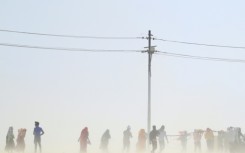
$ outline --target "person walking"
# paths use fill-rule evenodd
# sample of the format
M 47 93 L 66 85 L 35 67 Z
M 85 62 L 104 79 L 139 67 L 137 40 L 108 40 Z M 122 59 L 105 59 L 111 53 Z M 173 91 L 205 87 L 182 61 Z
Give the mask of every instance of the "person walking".
M 214 148 L 214 136 L 213 131 L 209 128 L 207 128 L 205 133 L 205 137 L 207 145 L 208 151 L 212 152 Z
M 168 144 L 168 140 L 167 135 L 165 130 L 165 126 L 163 124 L 159 130 L 158 129 L 159 133 L 159 148 L 160 146 L 159 153 L 161 153 L 165 148 L 165 138 Z
M 194 151 L 197 152 L 201 152 L 201 139 L 204 132 L 205 131 L 203 131 L 199 129 L 200 130 L 196 129 L 195 129 L 193 133 L 194 148 Z
M 91 143 L 89 139 L 89 135 L 88 128 L 86 127 L 81 131 L 80 138 L 79 136 L 78 142 L 80 142 L 80 153 L 86 153 L 87 151 L 87 144 L 91 144 Z
M 157 148 L 157 137 L 159 136 L 159 132 L 156 130 L 156 126 L 154 124 L 153 129 L 150 133 L 150 144 L 152 144 L 152 149 L 151 153 L 154 153 Z
M 123 133 L 123 151 L 129 152 L 130 146 L 130 140 L 132 137 L 131 128 L 129 125 L 127 128 Z
M 101 139 L 100 149 L 105 153 L 108 153 L 108 148 L 109 140 L 111 137 L 109 129 L 107 129 L 102 136 Z
M 144 152 L 146 148 L 146 141 L 147 137 L 146 133 L 144 129 L 140 129 L 139 133 L 138 134 L 138 141 L 136 146 L 137 148 L 137 152 Z
M 11 127 L 13 126 L 9 127 L 6 137 L 6 142 L 5 151 L 7 152 L 11 152 L 12 153 L 15 147 L 14 137 L 15 139 L 13 132 L 13 127 Z
M 182 148 L 182 152 L 186 152 L 187 148 L 187 139 L 188 135 L 187 131 L 181 131 L 179 132 L 180 136 L 179 134 L 179 139 L 181 143 Z
M 25 150 L 25 140 L 24 140 L 26 133 L 26 129 L 21 128 L 21 129 L 18 130 L 18 134 L 17 141 L 16 150 L 20 152 L 24 152 Z

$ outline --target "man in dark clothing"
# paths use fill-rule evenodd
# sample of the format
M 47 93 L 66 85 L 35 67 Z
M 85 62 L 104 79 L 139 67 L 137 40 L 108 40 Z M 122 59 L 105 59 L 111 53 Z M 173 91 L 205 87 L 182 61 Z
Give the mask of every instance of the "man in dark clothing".
M 151 153 L 154 153 L 157 148 L 157 138 L 159 135 L 159 133 L 157 129 L 156 131 L 156 127 L 154 124 L 153 129 L 150 133 L 150 144 L 152 144 L 152 149 Z
M 129 152 L 130 144 L 130 138 L 132 138 L 132 134 L 130 130 L 131 130 L 130 126 L 126 127 L 128 128 L 123 132 L 123 151 L 127 150 L 125 151 Z
M 107 129 L 102 136 L 101 141 L 100 147 L 104 153 L 108 153 L 108 148 L 109 140 L 111 137 L 109 129 Z

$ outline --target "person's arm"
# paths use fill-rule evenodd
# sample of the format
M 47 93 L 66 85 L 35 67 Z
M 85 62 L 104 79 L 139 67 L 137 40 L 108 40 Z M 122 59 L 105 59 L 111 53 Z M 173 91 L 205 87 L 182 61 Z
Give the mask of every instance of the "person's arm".
M 88 136 L 87 141 L 88 142 L 86 143 L 91 144 L 91 142 Z
M 150 131 L 149 138 L 149 144 L 152 144 L 152 133 Z
M 241 133 L 240 132 L 240 136 L 244 139 L 245 139 L 245 135 Z
M 44 135 L 44 132 L 42 128 L 41 131 L 41 135 Z
M 169 142 L 168 139 L 166 132 L 165 133 L 165 137 L 167 141 L 167 144 Z

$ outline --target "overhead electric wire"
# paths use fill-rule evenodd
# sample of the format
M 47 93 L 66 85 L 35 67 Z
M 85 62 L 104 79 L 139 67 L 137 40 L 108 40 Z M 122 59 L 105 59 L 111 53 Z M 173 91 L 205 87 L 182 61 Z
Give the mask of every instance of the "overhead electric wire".
M 58 34 L 42 33 L 32 32 L 20 31 L 12 30 L 0 29 L 1 32 L 3 32 L 15 33 L 22 34 L 34 35 L 45 36 L 60 37 L 74 38 L 89 39 L 141 39 L 144 37 L 115 37 L 99 36 L 88 36 L 74 35 L 70 35 Z
M 203 60 L 216 61 L 231 62 L 245 63 L 245 59 L 236 59 L 220 58 L 213 57 L 201 56 L 197 56 L 186 54 L 182 54 L 169 52 L 157 51 L 156 54 L 161 55 L 176 57 L 181 58 L 185 58 L 194 59 Z
M 14 47 L 25 48 L 39 49 L 54 50 L 72 51 L 76 51 L 91 52 L 142 52 L 142 50 L 125 50 L 103 49 L 92 49 L 76 48 L 66 48 L 56 47 L 52 47 L 36 46 L 26 45 L 16 44 L 4 43 L 0 43 L 0 46 Z
M 17 44 L 5 43 L 0 43 L 0 46 L 11 47 L 25 48 L 34 49 L 40 49 L 51 50 L 64 51 L 68 51 L 85 52 L 125 52 L 123 53 L 130 52 L 136 52 L 141 53 L 146 51 L 142 50 L 128 50 L 110 49 L 93 49 L 75 48 L 71 48 L 53 47 L 36 46 L 28 45 Z M 174 57 L 183 58 L 195 59 L 202 60 L 217 61 L 232 62 L 245 63 L 245 59 L 237 59 L 221 58 L 202 56 L 198 56 L 186 54 L 181 54 L 177 53 L 160 51 L 156 51 L 155 54 L 160 55 L 170 56 Z
M 61 37 L 73 38 L 90 39 L 148 39 L 145 37 L 119 37 L 101 36 L 91 36 L 73 35 L 58 34 L 44 33 L 40 33 L 34 32 L 20 31 L 14 30 L 0 29 L 0 32 L 4 32 L 15 33 L 22 34 L 35 35 L 44 36 Z M 182 41 L 172 40 L 157 38 L 153 38 L 153 40 L 157 40 L 167 42 L 176 43 L 192 45 L 204 46 L 213 47 L 229 48 L 236 49 L 245 49 L 245 47 L 243 46 L 239 46 L 221 45 L 214 44 L 200 43 L 192 42 Z
M 227 48 L 236 49 L 245 49 L 245 47 L 241 46 L 236 46 L 222 45 L 211 44 L 201 43 L 189 42 L 183 41 L 169 40 L 165 39 L 153 38 L 155 40 L 163 41 L 165 42 L 178 43 L 192 45 L 204 46 L 213 47 Z

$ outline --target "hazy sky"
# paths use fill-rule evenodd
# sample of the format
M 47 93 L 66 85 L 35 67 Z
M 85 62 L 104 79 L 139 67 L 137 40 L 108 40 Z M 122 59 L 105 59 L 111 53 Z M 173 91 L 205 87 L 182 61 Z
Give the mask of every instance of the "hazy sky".
M 9 126 L 14 126 L 16 136 L 18 128 L 27 128 L 27 151 L 33 151 L 33 139 L 32 132 L 35 120 L 39 121 L 45 132 L 43 139 L 44 149 L 59 152 L 79 151 L 77 140 L 83 127 L 88 126 L 92 143 L 91 149 L 98 149 L 100 138 L 103 132 L 108 128 L 110 129 L 114 146 L 122 147 L 122 132 L 130 124 L 134 135 L 132 149 L 137 140 L 137 134 L 140 128 L 147 128 L 147 54 L 139 53 L 102 53 L 74 52 L 17 48 L 0 46 L 0 151 L 4 149 L 6 134 Z M 245 13 L 243 0 L 207 0 L 203 1 L 191 0 L 120 0 L 46 0 L 38 1 L 0 0 L 0 29 L 45 33 L 74 35 L 91 36 L 139 37 L 146 36 L 150 29 L 154 37 L 164 39 L 224 45 L 245 46 Z M 245 63 L 218 62 L 172 57 L 161 55 L 153 55 L 152 68 L 152 123 L 159 127 L 164 124 L 169 134 L 176 134 L 180 130 L 193 131 L 194 128 L 205 128 L 209 127 L 216 130 L 225 129 L 231 125 L 245 128 L 244 108 L 245 92 Z M 147 40 L 115 40 L 81 39 L 50 37 L 0 32 L 0 43 L 8 43 L 38 46 L 53 47 L 99 49 L 126 49 L 143 50 L 147 45 Z M 157 46 L 157 50 L 175 53 L 224 58 L 245 59 L 245 50 L 197 46 L 163 42 L 154 40 L 152 44 Z

